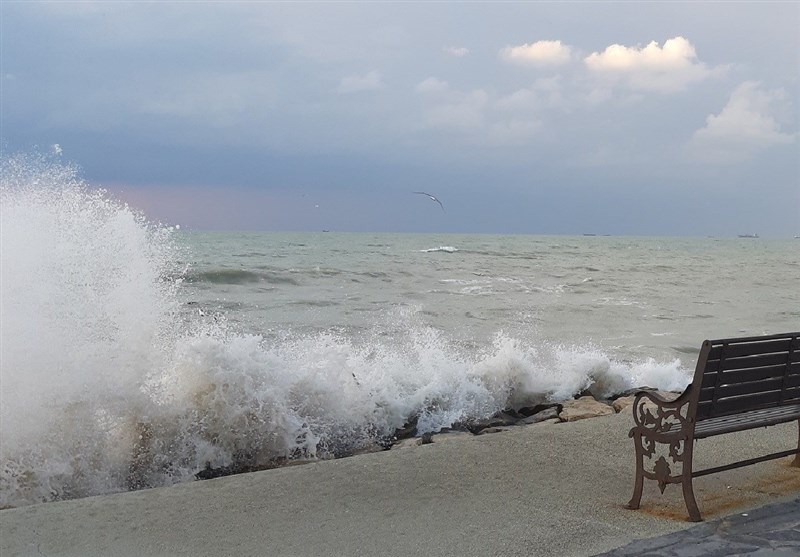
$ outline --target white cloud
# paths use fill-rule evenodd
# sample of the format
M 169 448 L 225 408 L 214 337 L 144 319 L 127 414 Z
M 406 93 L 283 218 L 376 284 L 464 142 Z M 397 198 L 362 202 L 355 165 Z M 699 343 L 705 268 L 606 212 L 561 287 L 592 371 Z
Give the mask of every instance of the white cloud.
M 429 77 L 416 85 L 415 90 L 420 93 L 426 94 L 447 92 L 449 88 L 449 84 L 447 82 L 434 77 Z
M 608 101 L 612 98 L 612 90 L 608 88 L 602 87 L 594 88 L 585 95 L 585 100 L 590 106 L 594 105 L 598 105 L 604 103 Z
M 446 102 L 436 104 L 427 110 L 426 126 L 430 128 L 447 129 L 466 131 L 479 129 L 484 127 L 485 121 L 484 113 L 490 96 L 483 90 L 478 89 L 467 93 L 451 91 Z
M 463 57 L 470 53 L 469 49 L 465 47 L 460 47 L 448 46 L 443 48 L 443 51 L 447 54 L 456 57 Z
M 499 98 L 495 103 L 495 107 L 500 110 L 509 111 L 517 111 L 532 110 L 537 108 L 537 95 L 531 88 L 524 88 Z
M 757 153 L 777 145 L 795 143 L 797 135 L 781 131 L 781 126 L 774 116 L 781 103 L 785 102 L 787 95 L 783 89 L 764 90 L 759 82 L 748 81 L 739 85 L 733 92 L 728 102 L 718 115 L 711 114 L 707 117 L 705 126 L 695 131 L 689 143 L 690 156 L 695 159 L 710 162 L 733 162 L 750 160 Z
M 500 57 L 509 62 L 537 66 L 553 66 L 565 64 L 570 61 L 571 55 L 571 47 L 563 44 L 560 40 L 542 40 L 534 43 L 517 46 L 510 46 L 506 47 L 500 51 Z
M 384 87 L 381 74 L 377 71 L 373 70 L 363 75 L 353 75 L 342 78 L 336 92 L 344 94 L 365 91 L 377 90 Z
M 629 47 L 618 44 L 609 45 L 603 52 L 594 52 L 584 59 L 585 66 L 597 76 L 605 77 L 612 80 L 618 80 L 632 89 L 667 93 L 686 89 L 690 84 L 724 72 L 726 68 L 722 67 L 710 69 L 698 59 L 693 45 L 683 37 L 679 36 L 665 41 L 663 48 L 654 40 L 643 48 L 638 46 Z
M 561 76 L 537 79 L 529 88 L 520 89 L 495 101 L 495 108 L 507 111 L 520 111 L 547 108 L 560 107 L 564 105 L 564 100 L 562 92 L 563 86 Z

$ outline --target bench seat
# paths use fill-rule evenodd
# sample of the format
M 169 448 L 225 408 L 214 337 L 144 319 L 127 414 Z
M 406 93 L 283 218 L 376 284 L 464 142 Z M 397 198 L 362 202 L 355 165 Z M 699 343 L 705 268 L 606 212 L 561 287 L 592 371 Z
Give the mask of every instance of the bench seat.
M 800 419 L 800 403 L 788 406 L 760 409 L 732 415 L 710 418 L 697 423 L 694 430 L 694 439 L 701 439 L 721 434 L 790 422 Z

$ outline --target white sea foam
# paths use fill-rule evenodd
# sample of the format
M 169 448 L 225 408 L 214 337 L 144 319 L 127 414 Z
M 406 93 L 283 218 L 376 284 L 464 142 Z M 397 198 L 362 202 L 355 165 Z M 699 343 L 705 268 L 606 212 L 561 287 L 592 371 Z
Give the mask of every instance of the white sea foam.
M 491 344 L 477 352 L 464 349 L 445 333 L 423 324 L 421 308 L 402 306 L 387 312 L 379 322 L 369 324 L 369 334 L 355 338 L 328 331 L 303 335 L 285 331 L 275 338 L 241 333 L 222 316 L 182 305 L 180 280 L 179 251 L 170 228 L 153 225 L 128 207 L 87 186 L 72 167 L 45 158 L 20 156 L 4 159 L 2 178 L 2 320 L 0 506 L 79 497 L 191 480 L 205 468 L 237 470 L 265 467 L 293 458 L 327 458 L 345 455 L 392 432 L 417 415 L 419 433 L 436 431 L 455 422 L 486 417 L 500 409 L 548 400 L 564 400 L 587 388 L 602 397 L 642 384 L 663 389 L 680 389 L 689 381 L 679 362 L 618 362 L 593 346 L 554 346 L 497 332 Z
M 454 253 L 458 251 L 458 248 L 451 246 L 440 246 L 438 247 L 420 250 L 422 253 L 439 252 Z

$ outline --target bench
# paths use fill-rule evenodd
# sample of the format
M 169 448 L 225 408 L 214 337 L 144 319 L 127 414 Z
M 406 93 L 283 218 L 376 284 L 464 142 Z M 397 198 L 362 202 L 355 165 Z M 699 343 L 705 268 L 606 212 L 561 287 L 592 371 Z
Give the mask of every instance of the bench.
M 695 440 L 733 432 L 785 423 L 797 420 L 800 428 L 800 332 L 777 335 L 705 341 L 702 345 L 692 382 L 677 399 L 669 402 L 647 390 L 636 393 L 633 406 L 634 427 L 629 431 L 635 446 L 636 472 L 633 496 L 627 506 L 631 509 L 639 509 L 645 478 L 657 481 L 662 495 L 667 484 L 681 483 L 690 521 L 702 521 L 692 488 L 693 478 L 773 459 L 796 455 L 792 465 L 800 468 L 800 429 L 797 448 L 699 471 L 693 470 L 692 459 Z M 644 469 L 644 456 L 654 465 L 652 470 Z M 654 458 L 660 443 L 662 455 Z M 679 464 L 680 474 L 670 468 Z

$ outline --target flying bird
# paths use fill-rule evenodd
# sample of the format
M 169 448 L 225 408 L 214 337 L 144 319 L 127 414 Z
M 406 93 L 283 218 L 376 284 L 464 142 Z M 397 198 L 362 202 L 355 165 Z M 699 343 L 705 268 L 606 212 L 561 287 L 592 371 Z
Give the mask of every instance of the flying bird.
M 440 200 L 436 197 L 430 194 L 425 192 L 418 191 L 412 193 L 424 195 L 428 197 L 435 202 L 439 204 L 443 211 L 445 211 L 443 205 Z

